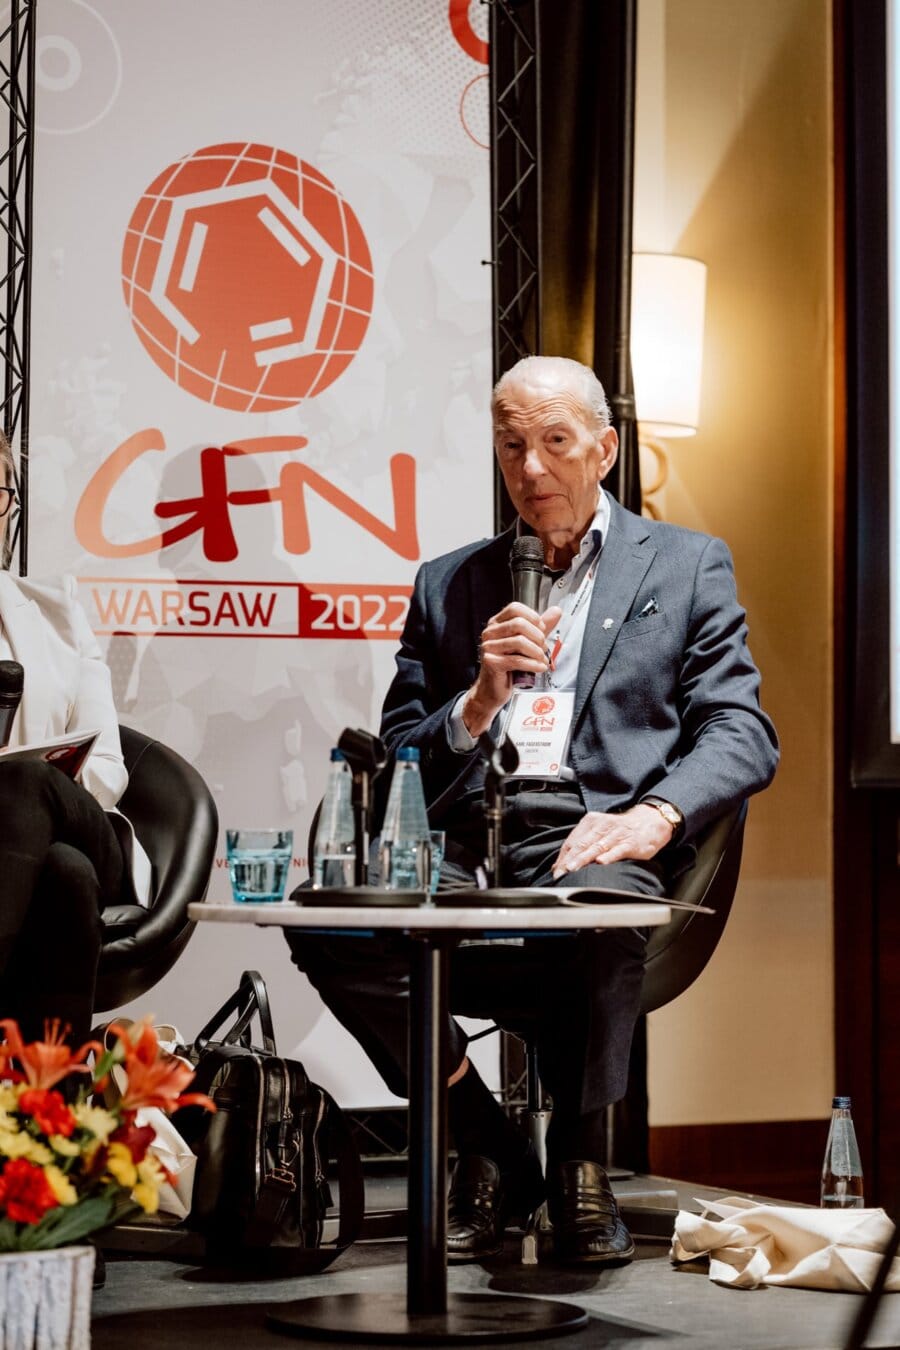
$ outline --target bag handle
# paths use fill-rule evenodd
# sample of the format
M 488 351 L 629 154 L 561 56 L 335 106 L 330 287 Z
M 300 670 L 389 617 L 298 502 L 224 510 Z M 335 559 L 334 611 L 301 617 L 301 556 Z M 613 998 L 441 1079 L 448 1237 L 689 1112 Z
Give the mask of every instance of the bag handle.
M 254 1016 L 258 1017 L 263 1043 L 262 1049 L 269 1054 L 276 1054 L 275 1037 L 266 985 L 258 971 L 243 971 L 238 988 L 211 1018 L 196 1037 L 192 1050 L 194 1057 L 204 1053 L 213 1037 L 233 1014 L 237 1014 L 234 1023 L 217 1043 L 225 1045 L 241 1045 L 248 1049 L 252 1048 L 250 1026 Z

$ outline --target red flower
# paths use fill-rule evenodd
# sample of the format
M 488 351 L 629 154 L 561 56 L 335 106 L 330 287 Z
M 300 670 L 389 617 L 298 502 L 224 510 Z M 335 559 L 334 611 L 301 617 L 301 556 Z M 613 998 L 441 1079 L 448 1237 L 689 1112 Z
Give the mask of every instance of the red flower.
M 74 1053 L 63 1040 L 66 1028 L 62 1028 L 58 1019 L 45 1023 L 45 1040 L 24 1044 L 18 1024 L 12 1019 L 0 1020 L 0 1027 L 5 1035 L 5 1041 L 0 1046 L 0 1078 L 9 1077 L 15 1082 L 27 1082 L 32 1088 L 49 1089 L 71 1073 L 90 1073 L 89 1066 L 81 1062 L 91 1051 L 102 1052 L 102 1047 L 95 1041 L 85 1043 Z M 18 1061 L 18 1068 L 13 1068 L 13 1060 Z
M 41 1168 L 24 1159 L 14 1159 L 6 1162 L 0 1180 L 0 1210 L 5 1209 L 7 1216 L 15 1222 L 37 1223 L 47 1211 L 58 1206 L 58 1201 Z
M 130 1152 L 135 1165 L 143 1161 L 151 1144 L 155 1138 L 156 1132 L 153 1126 L 138 1127 L 131 1120 L 119 1126 L 110 1137 L 110 1142 L 120 1142 L 126 1145 Z
M 76 1127 L 76 1119 L 59 1092 L 45 1089 L 32 1088 L 22 1092 L 18 1099 L 18 1110 L 33 1117 L 39 1128 L 46 1135 L 60 1135 L 69 1138 Z
M 175 1057 L 160 1052 L 156 1032 L 146 1020 L 127 1029 L 112 1023 L 107 1032 L 118 1037 L 123 1053 L 127 1084 L 121 1100 L 121 1109 L 126 1112 L 152 1106 L 157 1107 L 168 1113 L 186 1105 L 198 1105 L 215 1112 L 215 1104 L 204 1094 L 185 1094 L 181 1091 L 194 1079 L 194 1070 Z

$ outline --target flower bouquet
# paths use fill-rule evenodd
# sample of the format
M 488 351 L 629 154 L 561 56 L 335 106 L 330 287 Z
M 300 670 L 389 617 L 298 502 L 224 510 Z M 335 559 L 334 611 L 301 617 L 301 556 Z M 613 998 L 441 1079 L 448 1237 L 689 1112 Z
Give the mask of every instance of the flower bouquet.
M 0 1253 L 33 1252 L 70 1245 L 138 1210 L 154 1214 L 166 1171 L 149 1150 L 155 1136 L 153 1126 L 135 1124 L 138 1109 L 151 1106 L 170 1112 L 183 1105 L 198 1104 L 215 1111 L 213 1103 L 203 1094 L 183 1094 L 194 1073 L 185 1063 L 161 1052 L 155 1032 L 148 1019 L 125 1028 L 114 1024 L 109 1029 L 110 1050 L 92 1040 L 74 1052 L 63 1042 L 58 1021 L 46 1026 L 44 1040 L 25 1044 L 15 1021 L 0 1020 L 4 1040 L 0 1044 Z M 124 1090 L 113 1106 L 96 1104 L 114 1066 L 121 1065 L 127 1081 Z M 72 1078 L 72 1091 L 62 1094 L 57 1085 Z M 85 1062 L 93 1052 L 93 1067 Z

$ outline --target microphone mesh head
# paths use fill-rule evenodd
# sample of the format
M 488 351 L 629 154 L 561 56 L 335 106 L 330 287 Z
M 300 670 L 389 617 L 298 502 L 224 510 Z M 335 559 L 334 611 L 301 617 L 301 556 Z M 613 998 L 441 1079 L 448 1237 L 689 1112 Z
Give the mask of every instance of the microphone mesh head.
M 515 539 L 510 554 L 510 566 L 512 570 L 542 570 L 544 561 L 543 547 L 538 537 L 531 535 L 524 535 Z
M 24 677 L 24 671 L 22 665 L 15 661 L 0 661 L 0 696 L 20 695 L 23 689 Z

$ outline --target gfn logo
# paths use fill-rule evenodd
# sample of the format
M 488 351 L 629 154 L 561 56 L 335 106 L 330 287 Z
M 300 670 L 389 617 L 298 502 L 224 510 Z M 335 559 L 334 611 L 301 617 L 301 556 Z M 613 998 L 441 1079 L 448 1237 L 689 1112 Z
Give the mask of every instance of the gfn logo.
M 524 719 L 522 724 L 526 729 L 551 731 L 555 724 L 555 717 L 551 716 L 555 707 L 555 699 L 548 695 L 542 695 L 533 699 L 531 715 Z
M 229 143 L 202 148 L 165 169 L 150 185 L 135 208 L 127 229 L 122 264 L 124 296 L 138 337 L 155 363 L 180 387 L 206 402 L 236 411 L 264 413 L 294 405 L 323 391 L 349 365 L 364 339 L 374 302 L 371 254 L 356 215 L 328 178 L 293 154 L 263 145 Z

